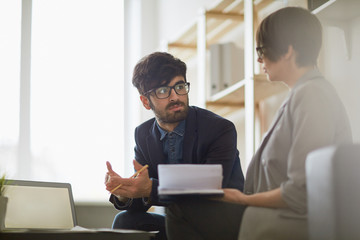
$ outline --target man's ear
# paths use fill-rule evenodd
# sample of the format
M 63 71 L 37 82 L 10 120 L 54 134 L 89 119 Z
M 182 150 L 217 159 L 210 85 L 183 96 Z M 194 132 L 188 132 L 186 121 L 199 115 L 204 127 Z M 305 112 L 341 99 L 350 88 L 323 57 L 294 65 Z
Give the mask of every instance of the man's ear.
M 140 99 L 144 107 L 148 110 L 152 109 L 151 108 L 149 103 L 149 99 L 145 96 L 144 95 L 140 95 Z

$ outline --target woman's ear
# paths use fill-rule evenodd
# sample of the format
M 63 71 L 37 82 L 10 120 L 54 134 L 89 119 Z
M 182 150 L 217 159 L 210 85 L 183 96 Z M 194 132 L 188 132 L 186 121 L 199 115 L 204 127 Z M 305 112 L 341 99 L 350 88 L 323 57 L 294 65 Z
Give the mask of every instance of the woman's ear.
M 151 108 L 149 103 L 149 99 L 145 96 L 144 95 L 140 95 L 140 99 L 144 107 L 148 110 L 152 109 Z
M 288 48 L 287 52 L 284 54 L 284 58 L 287 59 L 292 59 L 290 58 L 295 57 L 296 53 L 292 45 L 289 45 Z

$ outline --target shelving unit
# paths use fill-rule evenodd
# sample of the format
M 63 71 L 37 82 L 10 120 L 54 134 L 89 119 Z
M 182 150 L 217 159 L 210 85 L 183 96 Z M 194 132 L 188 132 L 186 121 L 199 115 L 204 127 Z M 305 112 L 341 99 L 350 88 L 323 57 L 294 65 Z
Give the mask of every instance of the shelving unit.
M 198 74 L 197 79 L 199 86 L 207 86 L 199 89 L 197 93 L 199 107 L 205 107 L 220 114 L 226 111 L 236 111 L 240 109 L 245 109 L 245 142 L 246 162 L 249 162 L 255 150 L 255 116 L 256 106 L 258 102 L 278 93 L 286 91 L 287 87 L 280 83 L 273 83 L 268 81 L 265 75 L 255 75 L 254 71 L 256 58 L 254 48 L 254 29 L 257 24 L 257 13 L 274 2 L 274 0 L 219 0 L 210 8 L 201 10 L 197 20 L 175 39 L 167 43 L 167 50 L 175 56 L 186 61 L 195 57 L 197 60 L 197 68 Z M 206 89 L 210 87 L 207 82 L 207 54 L 209 46 L 219 42 L 224 36 L 240 26 L 244 26 L 244 57 L 245 77 L 226 89 L 211 96 L 210 97 Z
M 200 18 L 206 18 L 206 47 L 216 43 L 225 35 L 237 27 L 244 22 L 244 0 L 219 0 L 208 10 L 203 9 Z M 192 24 L 182 33 L 173 40 L 167 43 L 168 51 L 175 55 L 181 59 L 186 60 L 196 56 L 198 47 L 198 43 L 199 33 L 198 29 L 199 23 L 199 19 Z M 259 11 L 273 2 L 273 0 L 259 0 L 255 5 L 256 10 Z
M 322 22 L 325 25 L 337 27 L 342 30 L 344 37 L 344 43 L 346 50 L 347 61 L 351 59 L 352 46 L 351 37 L 349 31 L 350 22 L 356 17 L 360 16 L 360 0 L 329 0 L 329 1 L 317 8 L 311 11 L 316 14 Z
M 245 81 L 243 80 L 237 83 L 218 93 L 208 98 L 206 105 L 212 107 L 228 105 L 227 106 L 245 107 L 245 93 L 244 91 Z M 280 82 L 272 82 L 268 81 L 266 75 L 260 74 L 262 75 L 254 75 L 254 91 L 255 89 L 254 99 L 255 103 L 256 103 L 269 97 L 282 92 L 288 88 Z

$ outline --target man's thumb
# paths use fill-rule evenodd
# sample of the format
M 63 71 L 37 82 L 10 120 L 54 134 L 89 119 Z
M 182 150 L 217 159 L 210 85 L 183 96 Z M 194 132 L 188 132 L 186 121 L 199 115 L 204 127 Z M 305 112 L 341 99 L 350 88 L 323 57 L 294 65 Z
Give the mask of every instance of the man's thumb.
M 107 168 L 109 173 L 113 173 L 112 167 L 110 163 L 110 162 L 107 161 L 106 164 Z
M 135 160 L 133 160 L 133 164 L 136 171 L 139 171 L 143 166 Z

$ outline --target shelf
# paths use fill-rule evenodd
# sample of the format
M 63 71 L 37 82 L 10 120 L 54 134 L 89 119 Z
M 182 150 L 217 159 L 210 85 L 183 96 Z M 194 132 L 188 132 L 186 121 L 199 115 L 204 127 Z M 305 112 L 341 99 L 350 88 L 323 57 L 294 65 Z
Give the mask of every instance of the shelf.
M 258 75 L 254 75 L 255 63 L 254 35 L 255 27 L 258 23 L 258 16 L 264 10 L 268 10 L 278 1 L 272 0 L 218 0 L 213 6 L 208 9 L 201 9 L 196 20 L 190 25 L 177 37 L 167 42 L 167 51 L 184 61 L 193 60 L 196 56 L 197 78 L 197 85 L 206 87 L 198 88 L 197 96 L 198 100 L 197 106 L 204 107 L 222 116 L 240 117 L 238 114 L 244 114 L 246 131 L 244 133 L 245 141 L 245 162 L 249 163 L 255 151 L 255 147 L 256 139 L 261 139 L 261 136 L 255 136 L 255 116 L 256 108 L 262 100 L 281 93 L 288 91 L 287 85 L 279 82 L 269 82 L 264 74 Z M 211 45 L 220 43 L 226 40 L 226 37 L 231 37 L 230 33 L 237 33 L 236 30 L 243 30 L 244 42 L 244 74 L 247 78 L 236 83 L 210 97 L 206 97 L 209 83 L 209 56 L 208 52 Z M 245 102 L 245 89 L 246 93 L 246 105 Z
M 245 98 L 244 89 L 245 83 L 245 79 L 237 83 L 218 93 L 210 97 L 206 103 L 208 107 L 216 107 L 231 106 L 235 107 L 240 108 L 244 107 Z M 283 92 L 288 91 L 288 87 L 284 84 L 280 82 L 271 82 L 267 80 L 266 75 L 260 74 L 262 75 L 255 75 L 254 82 L 255 99 L 255 103 L 256 103 L 269 97 Z
M 224 0 L 216 2 L 213 7 L 208 10 L 204 10 L 203 14 L 206 19 L 206 39 L 207 47 L 217 42 L 229 32 L 239 26 L 239 25 L 244 19 L 244 2 L 241 0 Z M 181 34 L 175 40 L 168 42 L 167 46 L 170 53 L 181 59 L 187 60 L 193 57 L 197 54 L 197 21 L 196 21 Z M 273 0 L 262 0 L 255 3 L 256 10 L 259 11 L 273 2 Z
M 330 0 L 311 12 L 315 13 L 317 15 L 324 25 L 331 26 L 339 28 L 344 36 L 344 43 L 346 51 L 346 59 L 349 60 L 351 59 L 352 46 L 351 41 L 350 30 L 349 28 L 351 24 L 350 23 L 353 19 L 360 16 L 360 0 Z
M 314 13 L 321 19 L 324 20 L 337 20 L 335 21 L 351 20 L 355 18 L 360 16 L 360 1 L 358 0 L 330 0 L 326 3 L 312 11 Z

